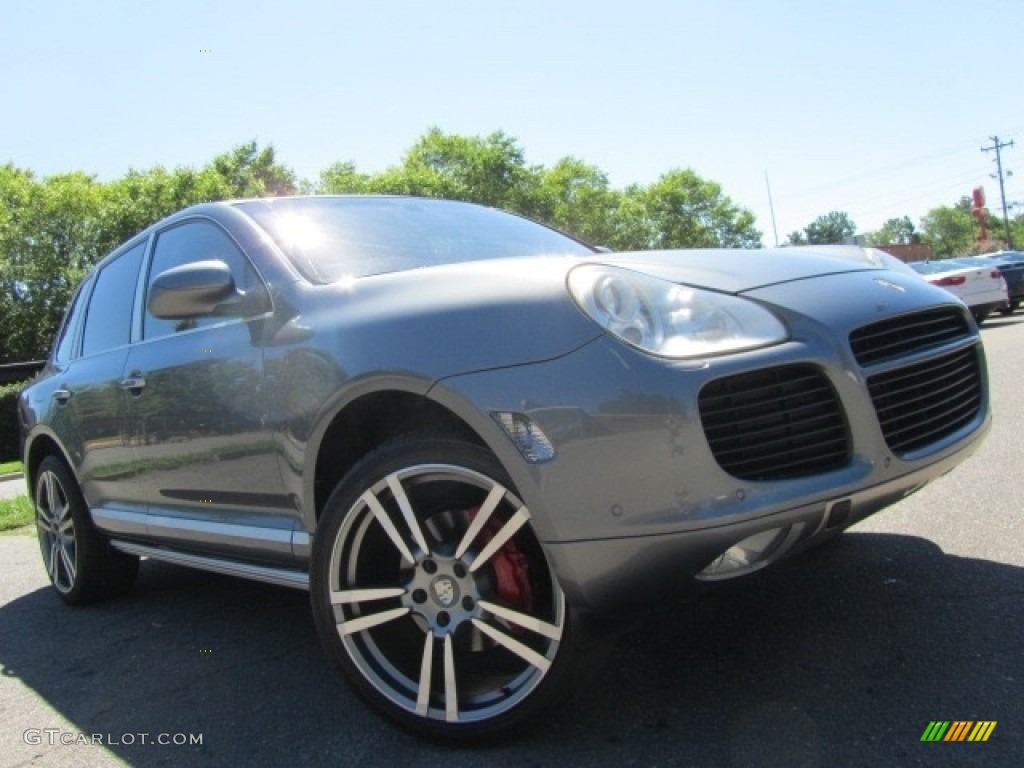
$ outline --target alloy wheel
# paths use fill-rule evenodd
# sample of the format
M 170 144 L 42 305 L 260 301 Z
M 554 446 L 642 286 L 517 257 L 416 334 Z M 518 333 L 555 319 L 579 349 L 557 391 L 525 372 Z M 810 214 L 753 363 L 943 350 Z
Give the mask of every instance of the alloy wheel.
M 565 638 L 567 617 L 565 598 L 532 531 L 529 510 L 509 488 L 480 472 L 455 464 L 415 464 L 388 473 L 357 496 L 345 514 L 331 544 L 328 575 L 330 604 L 337 635 L 352 666 L 382 699 L 412 718 L 451 726 L 500 719 L 530 697 L 548 675 Z
M 77 577 L 77 544 L 71 503 L 66 490 L 55 472 L 47 470 L 39 474 L 35 496 L 36 518 L 40 546 L 45 568 L 54 587 L 61 593 L 67 593 L 74 587 Z

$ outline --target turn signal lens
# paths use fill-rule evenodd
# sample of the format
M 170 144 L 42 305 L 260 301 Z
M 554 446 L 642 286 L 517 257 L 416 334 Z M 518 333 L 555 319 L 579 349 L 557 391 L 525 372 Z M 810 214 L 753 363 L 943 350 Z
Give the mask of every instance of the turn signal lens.
M 549 439 L 537 425 L 525 414 L 514 412 L 496 412 L 491 415 L 508 435 L 522 455 L 525 460 L 531 463 L 540 463 L 554 459 L 555 451 Z

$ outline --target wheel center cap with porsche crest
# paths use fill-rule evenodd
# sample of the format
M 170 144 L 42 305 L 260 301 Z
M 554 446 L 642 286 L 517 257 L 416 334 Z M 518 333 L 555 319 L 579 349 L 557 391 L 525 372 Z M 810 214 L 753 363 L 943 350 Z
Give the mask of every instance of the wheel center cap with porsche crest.
M 435 601 L 445 609 L 453 605 L 459 597 L 459 590 L 455 580 L 447 576 L 442 576 L 433 581 L 431 587 Z

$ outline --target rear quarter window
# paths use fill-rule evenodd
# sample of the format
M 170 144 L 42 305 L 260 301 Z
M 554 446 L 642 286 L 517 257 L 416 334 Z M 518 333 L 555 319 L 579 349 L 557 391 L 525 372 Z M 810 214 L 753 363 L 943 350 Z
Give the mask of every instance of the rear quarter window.
M 55 343 L 54 360 L 61 363 L 69 361 L 74 355 L 74 344 L 87 304 L 87 299 L 92 283 L 92 277 L 88 277 L 79 287 L 65 316 L 64 322 Z

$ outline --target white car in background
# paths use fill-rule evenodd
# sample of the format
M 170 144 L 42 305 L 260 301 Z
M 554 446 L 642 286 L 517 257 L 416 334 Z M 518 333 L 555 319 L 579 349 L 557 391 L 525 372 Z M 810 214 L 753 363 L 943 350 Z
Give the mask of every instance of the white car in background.
M 1008 299 L 1008 289 L 1001 272 L 995 266 L 989 267 L 963 262 L 957 259 L 947 259 L 935 261 L 913 262 L 908 265 L 932 284 L 941 287 L 954 294 L 967 305 L 979 326 L 991 312 L 1007 305 Z

